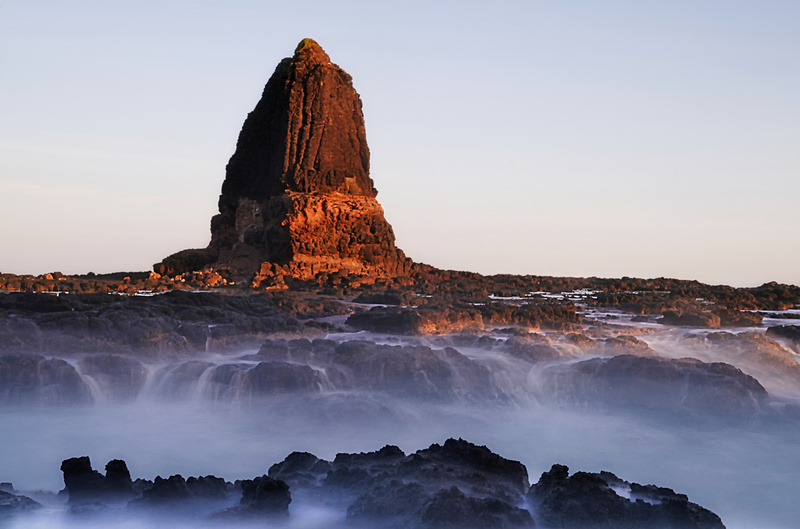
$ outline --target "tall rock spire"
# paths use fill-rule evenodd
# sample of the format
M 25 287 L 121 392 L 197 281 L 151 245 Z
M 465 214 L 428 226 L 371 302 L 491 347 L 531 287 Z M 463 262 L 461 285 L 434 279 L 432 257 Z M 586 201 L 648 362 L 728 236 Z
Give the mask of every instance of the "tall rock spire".
M 369 174 L 369 156 L 361 101 L 349 75 L 331 61 L 323 49 L 313 39 L 302 39 L 292 57 L 282 60 L 265 86 L 261 99 L 245 120 L 235 151 L 228 164 L 219 202 L 219 213 L 211 221 L 212 239 L 208 249 L 180 251 L 154 266 L 157 272 L 178 273 L 207 266 L 228 267 L 235 276 L 282 274 L 308 280 L 319 274 L 339 272 L 364 276 L 389 277 L 407 274 L 412 262 L 394 245 L 394 235 L 376 198 L 377 191 Z

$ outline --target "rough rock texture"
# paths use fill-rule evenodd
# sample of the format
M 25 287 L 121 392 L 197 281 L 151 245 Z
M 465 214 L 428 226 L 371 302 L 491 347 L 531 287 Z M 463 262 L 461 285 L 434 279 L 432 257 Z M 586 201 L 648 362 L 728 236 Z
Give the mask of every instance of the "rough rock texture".
M 369 175 L 369 156 L 361 101 L 348 74 L 331 62 L 329 57 L 315 41 L 305 38 L 298 46 L 293 57 L 281 61 L 264 89 L 261 99 L 245 121 L 235 151 L 228 164 L 219 202 L 219 213 L 211 221 L 212 239 L 207 249 L 178 252 L 155 265 L 156 273 L 172 275 L 202 268 L 213 263 L 214 268 L 228 267 L 235 278 L 250 280 L 255 275 L 253 286 L 279 287 L 283 275 L 303 279 L 312 279 L 318 274 L 340 273 L 376 277 L 395 277 L 409 274 L 411 262 L 394 244 L 394 235 L 375 196 L 377 192 Z
M 0 404 L 24 404 L 57 405 L 86 404 L 93 402 L 91 391 L 72 365 L 64 360 L 32 354 L 0 354 Z
M 528 472 L 521 463 L 501 457 L 484 446 L 477 446 L 463 440 L 448 439 L 443 445 L 435 444 L 406 456 L 397 446 L 387 446 L 375 452 L 337 455 L 333 462 L 326 462 L 306 453 L 292 453 L 284 462 L 271 466 L 269 473 L 273 478 L 285 480 L 293 487 L 347 508 L 347 520 L 357 526 L 378 526 L 388 528 L 476 528 L 480 527 L 509 528 L 534 527 L 534 522 L 528 511 L 519 507 L 528 489 Z
M 538 511 L 538 520 L 548 527 L 555 529 L 625 529 L 646 528 L 673 529 L 721 529 L 725 527 L 717 515 L 696 504 L 689 502 L 685 495 L 676 493 L 670 489 L 649 485 L 644 486 L 627 482 L 608 472 L 593 473 L 577 472 L 569 477 L 567 466 L 553 465 L 550 471 L 543 473 L 539 481 L 531 487 L 528 497 Z

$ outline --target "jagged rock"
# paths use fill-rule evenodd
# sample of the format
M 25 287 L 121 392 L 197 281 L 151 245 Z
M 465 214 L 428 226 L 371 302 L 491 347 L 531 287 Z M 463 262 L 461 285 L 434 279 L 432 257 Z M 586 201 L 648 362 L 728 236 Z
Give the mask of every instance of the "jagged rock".
M 81 456 L 83 457 L 71 458 L 63 461 L 61 465 L 64 481 L 69 497 L 69 503 L 73 504 L 88 503 L 94 502 L 97 498 L 105 496 L 106 490 L 105 477 L 97 471 L 92 469 L 91 463 L 88 456 Z
M 63 461 L 61 467 L 70 505 L 94 504 L 105 501 L 118 501 L 130 499 L 134 495 L 130 474 L 124 460 L 112 460 L 105 467 L 106 475 L 104 476 L 92 468 L 88 455 L 76 458 L 71 458 Z
M 209 265 L 228 268 L 235 277 L 253 281 L 255 287 L 282 288 L 283 276 L 312 280 L 317 274 L 343 273 L 361 276 L 388 277 L 408 275 L 412 262 L 394 245 L 394 235 L 375 196 L 377 192 L 369 175 L 369 154 L 360 97 L 353 87 L 351 77 L 335 64 L 315 41 L 305 38 L 298 46 L 293 57 L 282 60 L 265 86 L 261 99 L 245 121 L 235 151 L 228 164 L 219 202 L 219 213 L 211 221 L 211 241 L 207 249 L 178 251 L 153 267 L 157 273 L 171 275 L 199 269 Z
M 593 473 L 577 472 L 570 477 L 568 467 L 556 464 L 547 472 L 543 473 L 539 481 L 531 487 L 528 497 L 537 510 L 538 518 L 545 526 L 555 529 L 634 529 L 649 528 L 670 529 L 725 529 L 717 515 L 689 501 L 685 495 L 676 493 L 670 489 L 627 482 L 608 472 Z
M 236 488 L 233 484 L 214 476 L 194 477 L 184 478 L 179 474 L 165 479 L 158 475 L 151 484 L 142 487 L 141 497 L 131 501 L 129 505 L 137 508 L 148 507 L 167 508 L 172 509 L 176 508 L 189 509 L 198 504 L 215 505 L 220 506 L 227 501 Z
M 331 469 L 331 463 L 321 459 L 307 452 L 292 452 L 284 461 L 275 464 L 270 467 L 268 473 L 270 477 L 290 483 L 296 484 L 301 488 L 305 488 L 319 485 L 321 481 Z
M 283 481 L 274 479 L 266 475 L 250 480 L 246 480 L 241 483 L 242 493 L 242 497 L 240 501 L 240 512 L 248 512 L 262 514 L 281 514 L 288 515 L 288 508 L 291 501 L 288 484 Z
M 510 528 L 533 527 L 534 523 L 530 513 L 519 507 L 528 488 L 528 473 L 521 463 L 503 458 L 483 446 L 478 446 L 463 440 L 448 439 L 443 445 L 436 444 L 407 456 L 398 447 L 389 445 L 375 452 L 352 454 L 339 453 L 331 464 L 310 454 L 294 453 L 284 461 L 270 468 L 270 476 L 286 479 L 291 486 L 328 501 L 347 506 L 347 520 L 356 524 L 377 525 L 388 528 L 485 527 Z

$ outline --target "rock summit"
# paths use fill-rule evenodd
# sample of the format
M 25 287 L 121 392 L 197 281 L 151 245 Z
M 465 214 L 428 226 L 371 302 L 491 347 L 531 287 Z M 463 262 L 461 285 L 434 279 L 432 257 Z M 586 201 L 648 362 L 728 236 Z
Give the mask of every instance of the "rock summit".
M 260 100 L 244 122 L 235 151 L 228 164 L 219 202 L 219 213 L 211 219 L 211 242 L 207 248 L 185 250 L 174 254 L 153 266 L 156 273 L 172 275 L 209 267 L 228 268 L 233 278 L 253 280 L 253 286 L 263 286 L 282 276 L 306 280 L 332 273 L 376 278 L 405 276 L 409 273 L 412 263 L 395 244 L 394 234 L 376 198 L 377 191 L 369 174 L 369 156 L 361 101 L 348 74 L 332 62 L 326 52 L 313 39 L 302 39 L 292 56 L 280 62 L 265 87 Z

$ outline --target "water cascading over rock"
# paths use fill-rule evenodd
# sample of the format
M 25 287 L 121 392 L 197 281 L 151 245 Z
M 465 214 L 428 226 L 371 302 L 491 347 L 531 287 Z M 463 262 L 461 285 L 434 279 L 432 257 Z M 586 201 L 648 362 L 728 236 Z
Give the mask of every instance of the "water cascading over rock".
M 228 268 L 234 277 L 248 280 L 255 276 L 254 286 L 261 286 L 281 275 L 309 280 L 320 274 L 341 273 L 375 278 L 404 276 L 409 273 L 412 263 L 395 244 L 394 234 L 376 198 L 377 191 L 369 174 L 369 156 L 361 101 L 349 75 L 331 61 L 323 49 L 313 39 L 302 39 L 293 57 L 282 60 L 265 86 L 261 99 L 245 121 L 235 151 L 228 164 L 219 202 L 219 213 L 211 219 L 211 242 L 207 248 L 187 250 L 174 254 L 153 266 L 157 273 L 173 275 L 207 267 Z

